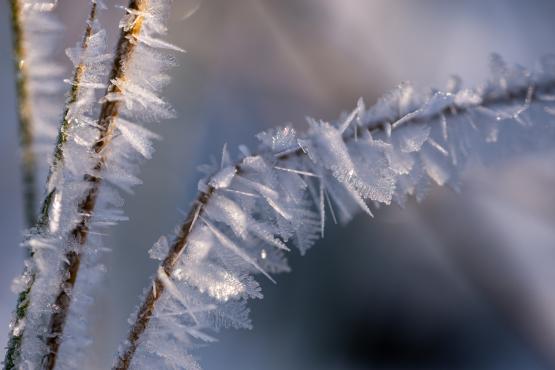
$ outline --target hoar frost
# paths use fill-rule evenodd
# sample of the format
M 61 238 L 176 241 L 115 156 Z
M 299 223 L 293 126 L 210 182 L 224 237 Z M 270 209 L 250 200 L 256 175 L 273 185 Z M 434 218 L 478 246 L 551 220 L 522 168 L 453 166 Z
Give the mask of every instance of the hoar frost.
M 130 367 L 137 369 L 160 368 L 197 369 L 199 365 L 189 353 L 201 342 L 214 342 L 213 333 L 223 327 L 251 328 L 246 300 L 263 297 L 255 276 L 260 274 L 273 281 L 271 274 L 288 271 L 285 253 L 293 245 L 303 253 L 323 234 L 328 213 L 334 221 L 347 222 L 360 210 L 372 215 L 370 207 L 394 202 L 402 206 L 410 194 L 421 201 L 433 183 L 458 188 L 458 178 L 470 158 L 486 160 L 495 156 L 490 148 L 492 131 L 512 145 L 547 129 L 552 125 L 553 99 L 541 100 L 541 94 L 530 94 L 529 87 L 551 86 L 555 80 L 555 66 L 546 59 L 542 70 L 531 74 L 516 68 L 509 68 L 494 58 L 493 79 L 476 89 L 462 89 L 460 80 L 452 78 L 446 92 L 432 91 L 420 94 L 411 84 L 403 84 L 367 110 L 360 100 L 355 111 L 345 115 L 335 124 L 309 119 L 308 133 L 299 136 L 291 127 L 278 128 L 256 135 L 260 141 L 259 154 L 252 154 L 247 148 L 240 148 L 240 155 L 234 164 L 225 146 L 220 164 L 201 168 L 209 175 L 198 184 L 204 203 L 198 205 L 191 223 L 185 247 L 171 275 L 164 278 L 169 287 L 156 301 L 155 311 L 138 345 Z M 488 108 L 494 115 L 481 114 L 484 102 L 500 100 Z M 512 101 L 502 98 L 510 95 L 523 97 Z M 159 241 L 153 250 L 159 251 Z M 525 126 L 521 122 L 535 122 Z
M 139 164 L 143 158 L 150 158 L 153 151 L 152 140 L 159 137 L 141 125 L 145 123 L 173 117 L 173 109 L 158 95 L 169 80 L 165 70 L 174 65 L 173 59 L 168 58 L 164 50 L 178 50 L 157 38 L 167 32 L 164 24 L 170 0 L 150 0 L 145 11 L 141 29 L 135 40 L 134 53 L 125 66 L 125 80 L 108 80 L 113 55 L 107 52 L 106 32 L 96 20 L 92 24 L 92 31 L 85 48 L 81 43 L 65 52 L 75 68 L 82 67 L 83 72 L 77 84 L 79 88 L 75 101 L 68 103 L 66 119 L 69 123 L 66 142 L 63 147 L 63 162 L 51 172 L 47 193 L 55 192 L 48 227 L 30 230 L 25 243 L 34 253 L 30 269 L 36 274 L 30 295 L 30 305 L 25 319 L 20 362 L 26 366 L 41 363 L 43 354 L 48 353 L 47 342 L 49 337 L 50 317 L 61 309 L 54 303 L 62 288 L 71 300 L 56 362 L 56 369 L 79 369 L 86 352 L 85 348 L 90 344 L 86 312 L 92 301 L 91 294 L 104 272 L 104 268 L 99 262 L 99 258 L 107 249 L 103 244 L 102 237 L 105 233 L 105 228 L 127 219 L 120 208 L 124 203 L 117 189 L 130 192 L 133 186 L 142 182 L 138 178 Z M 101 178 L 105 182 L 95 195 L 96 205 L 87 226 L 86 246 L 76 246 L 72 233 L 86 215 L 79 213 L 79 205 L 91 187 L 90 178 L 100 160 L 102 164 Z M 98 120 L 102 104 L 111 100 L 122 100 L 111 143 L 99 154 L 93 148 L 99 137 Z M 67 278 L 59 273 L 67 262 L 67 254 L 76 250 L 80 257 L 79 274 L 73 289 L 61 283 Z M 38 15 L 35 24 L 42 31 L 51 26 L 43 23 L 49 19 Z M 131 9 L 126 9 L 120 28 L 129 27 Z M 121 87 L 118 93 L 103 94 L 109 83 Z M 71 88 L 74 84 L 73 80 L 66 80 Z M 159 256 L 167 252 L 161 249 Z

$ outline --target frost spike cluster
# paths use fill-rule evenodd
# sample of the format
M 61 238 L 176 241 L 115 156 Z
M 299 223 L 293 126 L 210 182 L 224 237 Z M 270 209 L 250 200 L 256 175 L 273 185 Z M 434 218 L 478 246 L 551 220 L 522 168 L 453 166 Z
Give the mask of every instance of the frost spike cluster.
M 361 100 L 352 113 L 343 115 L 336 124 L 309 119 L 309 131 L 300 137 L 292 127 L 277 128 L 257 135 L 261 142 L 258 154 L 252 154 L 243 146 L 237 162 L 233 163 L 225 147 L 220 164 L 201 167 L 208 176 L 199 183 L 200 195 L 185 222 L 178 230 L 171 245 L 163 236 L 149 252 L 151 257 L 162 261 L 152 286 L 145 289 L 143 303 L 131 317 L 131 334 L 121 347 L 115 369 L 200 369 L 191 351 L 202 343 L 215 341 L 213 333 L 224 327 L 251 328 L 246 302 L 250 298 L 262 298 L 261 289 L 254 276 L 261 273 L 273 281 L 271 274 L 289 270 L 284 254 L 290 244 L 304 253 L 323 233 L 328 210 L 333 219 L 347 223 L 359 210 L 372 215 L 371 208 L 394 202 L 402 206 L 409 195 L 421 200 L 433 184 L 459 187 L 459 176 L 470 159 L 486 161 L 495 159 L 492 143 L 497 143 L 501 153 L 518 150 L 534 137 L 534 149 L 553 142 L 554 124 L 555 58 L 544 58 L 541 71 L 532 74 L 519 67 L 509 67 L 496 55 L 492 59 L 492 79 L 478 89 L 462 89 L 454 79 L 446 92 L 417 93 L 411 85 L 403 84 L 366 111 Z

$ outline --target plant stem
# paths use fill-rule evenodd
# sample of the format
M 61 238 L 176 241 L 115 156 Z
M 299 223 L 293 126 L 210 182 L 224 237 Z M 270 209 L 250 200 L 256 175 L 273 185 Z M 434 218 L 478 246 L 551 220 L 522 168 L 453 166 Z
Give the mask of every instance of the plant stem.
M 40 212 L 40 216 L 37 227 L 44 228 L 48 226 L 51 207 L 57 190 L 55 186 L 59 172 L 63 166 L 64 156 L 64 147 L 68 139 L 70 130 L 73 123 L 68 115 L 71 107 L 78 100 L 81 84 L 81 80 L 86 69 L 85 63 L 82 60 L 75 69 L 70 91 L 64 109 L 62 121 L 59 126 L 52 164 L 50 166 L 46 185 L 47 193 L 43 201 Z M 87 22 L 87 24 L 81 45 L 83 52 L 87 49 L 93 30 L 93 24 L 96 18 L 97 12 L 97 5 L 96 1 L 92 1 L 91 8 Z
M 24 34 L 22 15 L 22 8 L 20 0 L 10 0 L 13 47 L 13 53 L 16 76 L 16 90 L 18 105 L 18 111 L 19 131 L 22 160 L 21 164 L 24 208 L 24 215 L 26 227 L 32 227 L 36 220 L 36 187 L 35 180 L 36 164 L 35 155 L 32 147 L 33 140 L 32 116 L 28 84 L 27 66 L 25 62 Z M 22 338 L 22 330 L 21 323 L 26 314 L 29 303 L 30 284 L 18 297 L 14 321 L 11 326 L 10 335 L 4 361 L 4 369 L 14 369 L 19 358 Z M 27 253 L 31 255 L 30 248 Z
M 157 303 L 164 291 L 165 286 L 157 275 L 152 283 L 131 326 L 130 331 L 124 345 L 126 349 L 119 354 L 112 370 L 124 370 L 128 369 L 132 361 L 142 335 L 146 329 L 154 312 Z M 463 114 L 470 109 L 480 106 L 488 107 L 510 102 L 514 100 L 531 101 L 536 98 L 538 93 L 551 93 L 555 88 L 555 79 L 540 86 L 536 86 L 532 89 L 528 87 L 509 92 L 503 96 L 486 97 L 478 104 L 464 108 L 458 107 L 454 103 L 438 113 L 430 117 L 422 118 L 416 117 L 405 120 L 402 125 L 426 123 L 439 118 L 443 115 L 448 116 L 454 116 Z M 207 190 L 199 193 L 194 206 L 187 215 L 165 258 L 160 264 L 166 276 L 171 276 L 180 256 L 184 253 L 189 236 L 195 226 L 194 222 L 199 219 L 215 191 L 210 185 Z M 352 140 L 366 130 L 372 133 L 383 132 L 389 124 L 403 118 L 398 117 L 390 121 L 370 122 L 367 127 L 356 127 L 357 133 L 343 138 L 345 142 Z M 292 152 L 278 156 L 276 161 L 283 161 L 292 157 L 303 156 L 307 153 L 300 148 Z M 235 166 L 237 173 L 241 173 L 241 161 Z M 393 130 L 401 126 L 393 124 Z
M 157 301 L 164 292 L 165 286 L 160 278 L 156 277 L 151 288 L 145 298 L 140 308 L 135 321 L 131 329 L 127 339 L 125 351 L 119 355 L 115 365 L 112 369 L 123 370 L 128 369 L 138 345 L 138 341 L 140 337 L 145 330 L 152 316 Z M 190 211 L 180 229 L 178 234 L 170 248 L 169 252 L 161 264 L 164 271 L 168 276 L 171 274 L 179 258 L 184 251 L 189 234 L 194 224 L 195 216 L 201 216 L 205 206 L 213 193 L 215 189 L 213 187 L 209 187 L 206 192 L 201 192 L 197 199 L 197 205 Z
M 109 100 L 105 99 L 102 105 L 100 115 L 97 123 L 99 128 L 99 136 L 90 151 L 100 156 L 90 174 L 83 179 L 89 183 L 89 187 L 78 205 L 78 212 L 80 219 L 76 226 L 70 231 L 69 240 L 75 246 L 65 253 L 65 261 L 61 269 L 61 274 L 64 278 L 57 294 L 55 302 L 57 309 L 51 314 L 49 328 L 46 343 L 48 351 L 43 360 L 43 369 L 52 370 L 55 366 L 65 324 L 71 303 L 71 293 L 76 281 L 81 261 L 81 251 L 87 240 L 89 233 L 90 220 L 94 211 L 98 194 L 102 181 L 99 175 L 107 159 L 103 152 L 111 141 L 116 121 L 120 110 L 121 102 L 117 100 Z M 137 45 L 135 41 L 142 28 L 144 17 L 143 12 L 147 10 L 149 0 L 131 0 L 128 7 L 132 12 L 134 19 L 131 27 L 122 29 L 118 43 L 109 81 L 122 81 L 126 79 L 126 69 Z M 112 82 L 110 82 L 105 94 L 122 93 L 124 92 Z
M 81 79 L 85 71 L 85 66 L 82 61 L 75 69 L 70 92 L 66 103 L 62 121 L 59 127 L 58 135 L 52 163 L 49 169 L 46 188 L 47 193 L 42 203 L 40 217 L 33 226 L 39 231 L 47 231 L 50 211 L 56 191 L 55 184 L 57 173 L 60 171 L 63 164 L 63 150 L 68 138 L 68 133 L 71 127 L 72 123 L 69 119 L 68 114 L 70 107 L 78 100 Z M 15 313 L 15 317 L 13 322 L 5 358 L 4 363 L 4 369 L 14 369 L 19 361 L 24 328 L 24 322 L 29 304 L 29 295 L 33 284 L 35 280 L 35 272 L 27 265 L 24 275 L 27 281 L 25 289 L 19 293 Z M 91 7 L 84 36 L 81 45 L 83 50 L 87 49 L 89 41 L 93 31 L 93 24 L 96 18 L 97 10 L 97 4 L 93 1 Z M 33 253 L 29 248 L 29 254 L 32 259 Z M 16 0 L 11 3 L 18 2 Z M 48 191 L 51 187 L 52 191 Z
M 10 0 L 13 47 L 13 54 L 16 73 L 16 89 L 18 105 L 18 111 L 19 131 L 22 161 L 21 166 L 23 186 L 24 215 L 26 226 L 30 227 L 34 225 L 36 220 L 36 160 L 33 148 L 34 135 L 32 109 L 28 84 L 28 76 L 27 65 L 25 60 L 26 54 L 24 43 L 23 11 L 22 7 L 21 0 Z

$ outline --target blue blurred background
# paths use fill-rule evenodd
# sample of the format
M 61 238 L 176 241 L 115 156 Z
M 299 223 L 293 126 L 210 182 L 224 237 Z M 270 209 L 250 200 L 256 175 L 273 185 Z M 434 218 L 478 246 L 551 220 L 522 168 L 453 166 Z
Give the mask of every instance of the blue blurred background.
M 460 194 L 448 189 L 436 189 L 421 205 L 411 200 L 405 210 L 394 206 L 378 211 L 374 220 L 361 216 L 344 228 L 328 224 L 327 237 L 304 257 L 291 253 L 292 273 L 278 277 L 278 286 L 263 282 L 265 300 L 251 303 L 254 331 L 222 331 L 220 342 L 199 351 L 206 369 L 537 369 L 555 369 L 555 209 L 553 152 L 514 158 L 494 169 L 470 168 Z M 143 165 L 142 184 L 132 196 L 126 195 L 125 210 L 131 220 L 114 228 L 105 243 L 113 250 L 104 258 L 108 271 L 92 308 L 94 343 L 85 369 L 108 369 L 117 344 L 126 336 L 127 318 L 155 267 L 146 252 L 160 235 L 170 232 L 194 198 L 199 177 L 195 167 L 218 155 L 224 142 L 234 149 L 240 144 L 255 145 L 254 133 L 288 122 L 303 131 L 305 115 L 331 120 L 353 106 L 361 95 L 370 106 L 381 94 L 407 79 L 421 86 L 443 87 L 451 73 L 458 73 L 471 87 L 487 77 L 488 54 L 496 51 L 508 60 L 531 68 L 541 55 L 555 51 L 555 2 L 548 0 L 474 0 L 461 2 L 434 0 L 202 0 L 199 10 L 189 19 L 182 19 L 199 1 L 176 0 L 169 24 L 169 40 L 189 52 L 177 56 L 180 66 L 172 70 L 172 82 L 164 94 L 178 112 L 178 118 L 152 127 L 163 136 L 153 159 Z M 0 326 L 5 333 L 16 301 L 10 290 L 11 280 L 22 271 L 23 250 L 19 247 L 23 225 L 14 88 L 7 1 L 0 2 L 0 105 L 2 132 L 0 136 Z M 89 1 L 59 0 L 57 12 L 67 29 L 60 45 L 59 62 L 70 68 L 62 50 L 80 40 Z M 101 19 L 114 40 L 122 2 L 109 1 Z M 3 349 L 8 335 L 1 334 L 0 343 Z

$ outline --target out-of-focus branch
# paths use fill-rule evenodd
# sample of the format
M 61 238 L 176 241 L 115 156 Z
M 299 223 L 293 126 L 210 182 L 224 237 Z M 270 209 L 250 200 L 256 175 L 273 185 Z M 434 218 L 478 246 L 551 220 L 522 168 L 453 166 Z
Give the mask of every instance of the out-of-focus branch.
M 24 44 L 23 9 L 21 0 L 10 0 L 13 47 L 13 55 L 16 74 L 17 112 L 18 110 L 19 131 L 21 154 L 21 168 L 23 183 L 23 192 L 24 212 L 25 222 L 27 227 L 34 226 L 36 219 L 36 207 L 37 203 L 36 188 L 36 161 L 35 154 L 33 150 L 34 132 L 32 110 L 28 82 L 28 67 L 26 63 L 26 52 Z

